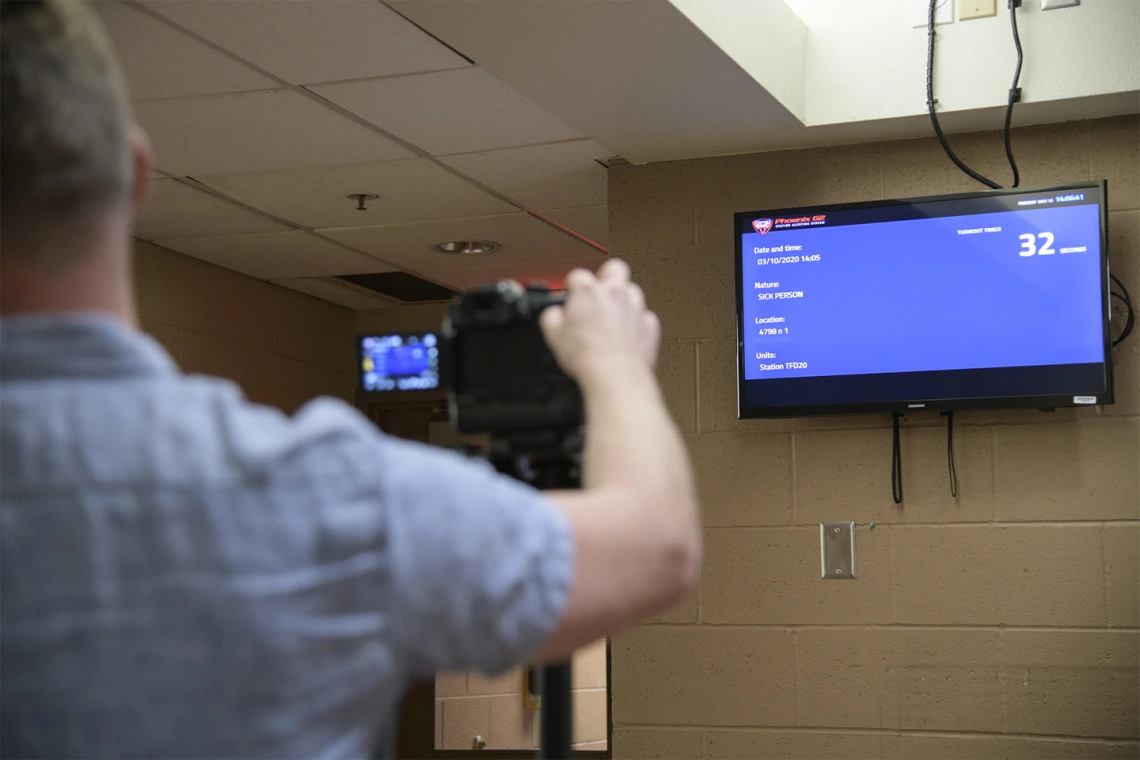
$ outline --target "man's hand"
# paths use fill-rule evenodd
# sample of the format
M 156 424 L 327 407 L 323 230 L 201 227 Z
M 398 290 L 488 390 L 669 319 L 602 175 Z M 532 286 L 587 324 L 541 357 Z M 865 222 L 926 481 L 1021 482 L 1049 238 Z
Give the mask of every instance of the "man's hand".
M 596 277 L 586 270 L 576 269 L 566 277 L 568 297 L 564 306 L 546 308 L 541 317 L 541 326 L 546 340 L 564 371 L 583 384 L 595 375 L 628 365 L 632 359 L 652 370 L 656 362 L 660 338 L 660 325 L 655 314 L 647 310 L 642 289 L 630 281 L 629 265 L 619 259 L 610 259 L 603 264 Z

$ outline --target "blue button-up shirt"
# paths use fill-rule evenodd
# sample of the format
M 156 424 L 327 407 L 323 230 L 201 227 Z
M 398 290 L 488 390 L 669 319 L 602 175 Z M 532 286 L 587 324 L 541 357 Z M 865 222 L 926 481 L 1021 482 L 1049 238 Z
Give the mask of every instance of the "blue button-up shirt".
M 385 437 L 350 406 L 328 399 L 313 401 L 292 417 L 246 402 L 234 383 L 180 374 L 156 342 L 106 317 L 12 317 L 0 321 L 0 740 L 4 757 L 360 757 L 390 750 L 399 701 L 410 679 L 444 669 L 502 670 L 531 656 L 556 626 L 565 607 L 573 570 L 573 541 L 565 518 L 539 494 L 455 454 Z

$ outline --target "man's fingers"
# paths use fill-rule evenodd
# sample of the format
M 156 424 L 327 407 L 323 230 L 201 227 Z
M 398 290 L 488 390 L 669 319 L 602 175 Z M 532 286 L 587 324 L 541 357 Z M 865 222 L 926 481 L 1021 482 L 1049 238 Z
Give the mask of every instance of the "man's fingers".
M 562 306 L 548 306 L 539 316 L 539 324 L 545 338 L 549 341 L 552 335 L 560 330 L 564 321 L 564 312 Z
M 597 281 L 592 273 L 584 269 L 579 268 L 573 270 L 566 276 L 565 283 L 567 290 L 571 292 L 589 287 Z
M 630 277 L 630 269 L 627 263 L 620 259 L 616 258 L 610 258 L 603 263 L 598 271 L 598 279 L 603 282 L 610 283 L 624 283 L 629 281 Z
M 648 344 L 650 353 L 651 364 L 655 366 L 660 342 L 660 324 L 659 319 L 655 313 L 651 311 L 647 311 L 643 317 L 643 340 Z
M 658 316 L 653 311 L 646 311 L 643 316 L 643 322 L 645 329 L 645 334 L 656 340 L 660 334 L 660 324 Z
M 639 313 L 645 310 L 646 304 L 644 293 L 641 287 L 635 283 L 631 283 L 627 286 L 630 294 L 630 302 L 634 309 L 634 313 Z

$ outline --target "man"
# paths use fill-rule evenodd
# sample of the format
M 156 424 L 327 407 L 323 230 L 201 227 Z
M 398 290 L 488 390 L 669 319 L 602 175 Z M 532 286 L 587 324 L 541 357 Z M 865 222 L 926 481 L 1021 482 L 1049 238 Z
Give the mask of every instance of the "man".
M 292 418 L 245 402 L 234 384 L 180 374 L 156 343 L 137 331 L 130 272 L 132 214 L 143 198 L 148 143 L 129 118 L 123 84 L 104 37 L 84 5 L 68 0 L 2 3 L 2 173 L 0 235 L 0 595 L 0 749 L 5 757 L 353 757 L 391 743 L 395 713 L 407 682 L 441 669 L 503 670 L 519 662 L 556 660 L 667 608 L 691 590 L 701 543 L 690 466 L 652 375 L 660 330 L 623 263 L 610 261 L 598 273 L 573 272 L 566 307 L 545 312 L 543 330 L 560 363 L 583 388 L 589 426 L 582 491 L 542 495 L 457 456 L 384 437 L 350 407 L 331 400 L 314 401 Z

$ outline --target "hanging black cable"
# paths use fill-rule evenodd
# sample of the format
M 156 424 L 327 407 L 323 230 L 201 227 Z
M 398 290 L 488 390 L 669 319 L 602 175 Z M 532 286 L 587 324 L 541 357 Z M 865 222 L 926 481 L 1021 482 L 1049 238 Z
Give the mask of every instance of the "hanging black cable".
M 952 497 L 957 498 L 958 492 L 958 481 L 955 464 L 953 442 L 953 422 L 954 414 L 953 410 L 946 411 L 947 421 L 947 441 L 948 465 L 950 485 L 950 489 Z
M 1021 100 L 1021 89 L 1018 84 L 1023 62 L 1023 54 L 1019 36 L 1017 21 L 1016 10 L 1021 4 L 1021 0 L 1009 0 L 1009 7 L 1012 32 L 1017 58 L 1015 72 L 1009 93 L 1004 126 L 1004 139 L 1006 155 L 1012 171 L 1013 181 L 1010 187 L 1017 188 L 1020 183 L 1019 171 L 1013 155 L 1011 143 L 1011 127 L 1014 104 Z
M 973 170 L 962 161 L 952 149 L 940 125 L 935 107 L 938 101 L 934 98 L 933 85 L 934 54 L 936 33 L 934 21 L 936 8 L 939 0 L 930 0 L 928 11 L 928 46 L 926 88 L 928 111 L 935 134 L 945 153 L 959 169 L 977 181 L 993 189 L 1002 189 L 999 184 Z M 1017 26 L 1016 11 L 1022 0 L 1009 0 L 1009 6 L 1013 36 L 1017 55 L 1017 62 L 1013 83 L 1008 95 L 1004 132 L 1004 138 L 1006 153 L 1013 175 L 1013 183 L 1010 187 L 1018 187 L 1020 182 L 1019 171 L 1013 156 L 1011 140 L 1013 105 L 1021 99 L 1021 90 L 1018 85 L 1023 59 L 1023 55 Z
M 901 414 L 896 412 L 892 414 L 893 422 L 893 439 L 891 481 L 893 499 L 896 504 L 902 503 L 903 499 L 903 490 L 901 456 L 900 429 L 900 420 Z
M 933 93 L 933 77 L 935 38 L 934 18 L 938 0 L 930 0 L 928 15 L 928 46 L 926 88 L 928 110 L 936 136 L 945 152 L 957 167 L 977 181 L 993 189 L 1000 189 L 1000 185 L 976 172 L 966 165 L 956 154 L 950 146 L 941 128 L 935 109 L 937 102 Z
M 1128 337 L 1132 331 L 1134 325 L 1135 317 L 1133 306 L 1128 292 L 1121 281 L 1114 275 L 1110 274 L 1111 281 L 1119 288 L 1120 293 L 1112 291 L 1111 296 L 1116 298 L 1122 302 L 1126 308 L 1126 318 L 1124 326 L 1120 334 L 1116 339 L 1112 340 L 1112 346 L 1116 346 Z

